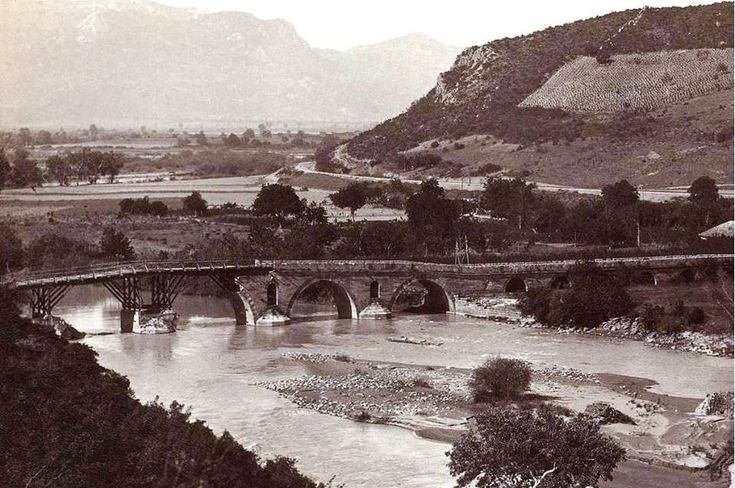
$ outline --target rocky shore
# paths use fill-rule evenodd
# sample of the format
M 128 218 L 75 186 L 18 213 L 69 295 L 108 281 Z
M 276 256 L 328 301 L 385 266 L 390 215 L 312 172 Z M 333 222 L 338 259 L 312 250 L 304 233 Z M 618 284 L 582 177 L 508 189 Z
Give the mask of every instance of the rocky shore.
M 583 333 L 635 340 L 643 342 L 654 347 L 659 347 L 720 357 L 734 357 L 733 335 L 712 335 L 688 331 L 671 334 L 666 334 L 658 332 L 648 332 L 643 328 L 639 318 L 620 317 L 611 319 L 596 328 L 577 328 L 555 329 L 560 333 Z M 548 328 L 531 317 L 525 316 L 517 309 L 517 299 L 478 297 L 462 299 L 458 305 L 458 313 L 466 316 L 507 323 L 522 327 L 537 328 Z
M 691 470 L 704 469 L 721 456 L 721 448 L 732 436 L 732 393 L 711 394 L 700 406 L 700 399 L 679 398 L 654 393 L 648 390 L 653 382 L 645 379 L 606 374 L 597 374 L 559 367 L 534 368 L 531 389 L 524 398 L 523 403 L 549 402 L 572 412 L 585 413 L 598 421 L 628 452 L 628 458 L 655 465 Z M 301 363 L 307 375 L 256 385 L 276 392 L 301 407 L 356 421 L 394 425 L 409 429 L 423 437 L 451 443 L 465 431 L 467 420 L 481 405 L 472 403 L 467 385 L 471 372 L 467 369 L 361 360 L 339 354 L 331 355 L 312 353 L 285 353 L 280 360 Z

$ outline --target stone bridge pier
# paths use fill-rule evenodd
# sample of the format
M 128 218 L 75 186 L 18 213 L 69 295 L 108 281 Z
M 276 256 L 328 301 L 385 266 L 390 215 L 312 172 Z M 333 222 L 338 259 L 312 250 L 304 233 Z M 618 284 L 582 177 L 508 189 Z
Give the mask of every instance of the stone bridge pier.
M 377 319 L 390 317 L 404 289 L 410 285 L 423 287 L 426 291 L 423 304 L 415 311 L 436 312 L 454 312 L 456 297 L 460 294 L 484 287 L 486 280 L 480 279 L 474 281 L 463 278 L 454 279 L 417 274 L 389 275 L 374 273 L 357 274 L 301 273 L 282 272 L 275 270 L 265 276 L 249 276 L 236 279 L 239 289 L 233 301 L 238 324 L 275 325 L 285 324 L 290 320 L 295 305 L 301 296 L 311 287 L 318 285 L 331 290 L 339 318 L 366 319 Z

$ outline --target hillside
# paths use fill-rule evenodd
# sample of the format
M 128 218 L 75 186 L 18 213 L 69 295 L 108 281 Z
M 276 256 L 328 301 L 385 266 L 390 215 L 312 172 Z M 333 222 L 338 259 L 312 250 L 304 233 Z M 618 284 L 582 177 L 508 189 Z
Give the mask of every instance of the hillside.
M 27 125 L 53 127 L 64 125 L 138 126 L 143 124 L 214 123 L 223 125 L 255 121 L 335 121 L 351 123 L 373 122 L 397 114 L 433 85 L 438 73 L 450 66 L 459 50 L 420 36 L 408 36 L 343 52 L 315 49 L 302 39 L 292 25 L 282 20 L 262 20 L 244 12 L 203 12 L 164 6 L 148 0 L 44 0 L 36 2 L 0 2 L 0 126 Z M 396 77 L 406 56 L 416 60 L 410 75 Z
M 401 171 L 395 155 L 408 149 L 434 151 L 450 162 L 421 170 L 422 174 L 469 174 L 490 162 L 527 175 L 531 180 L 598 186 L 625 177 L 647 186 L 688 184 L 692 175 L 708 174 L 723 182 L 732 181 L 732 78 L 733 4 L 729 2 L 697 7 L 630 10 L 576 22 L 511 39 L 503 39 L 465 49 L 450 70 L 440 76 L 435 87 L 405 112 L 352 139 L 346 148 L 352 158 L 373 159 L 379 170 Z M 601 50 L 610 55 L 610 62 L 600 65 L 593 59 Z M 699 63 L 693 70 L 691 59 Z

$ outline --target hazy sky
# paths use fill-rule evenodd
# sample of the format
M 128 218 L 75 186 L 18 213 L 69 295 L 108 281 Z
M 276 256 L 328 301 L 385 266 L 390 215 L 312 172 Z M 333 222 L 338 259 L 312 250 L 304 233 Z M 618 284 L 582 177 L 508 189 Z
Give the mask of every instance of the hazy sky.
M 461 47 L 484 43 L 490 40 L 533 32 L 546 27 L 631 8 L 692 5 L 713 3 L 713 1 L 681 0 L 507 0 L 503 1 L 479 0 L 220 0 L 157 0 L 171 6 L 194 7 L 212 11 L 223 10 L 237 10 L 249 12 L 263 19 L 282 18 L 293 24 L 301 36 L 314 47 L 344 49 L 357 45 L 378 42 L 413 32 L 422 32 L 443 42 Z

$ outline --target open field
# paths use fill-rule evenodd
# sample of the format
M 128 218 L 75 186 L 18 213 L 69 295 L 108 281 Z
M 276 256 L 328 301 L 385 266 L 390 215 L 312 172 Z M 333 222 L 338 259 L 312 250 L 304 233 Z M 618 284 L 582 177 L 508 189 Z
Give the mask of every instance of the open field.
M 733 49 L 706 49 L 671 51 L 618 55 L 612 57 L 612 63 L 600 65 L 594 57 L 579 57 L 561 67 L 546 83 L 520 103 L 520 107 L 560 108 L 568 111 L 600 113 L 642 109 L 652 109 L 704 95 L 711 92 L 731 89 L 733 84 Z

